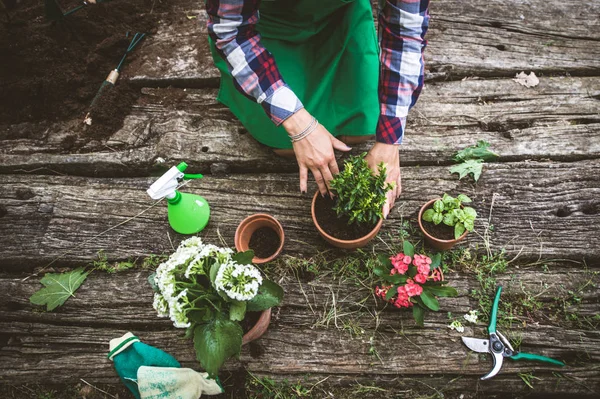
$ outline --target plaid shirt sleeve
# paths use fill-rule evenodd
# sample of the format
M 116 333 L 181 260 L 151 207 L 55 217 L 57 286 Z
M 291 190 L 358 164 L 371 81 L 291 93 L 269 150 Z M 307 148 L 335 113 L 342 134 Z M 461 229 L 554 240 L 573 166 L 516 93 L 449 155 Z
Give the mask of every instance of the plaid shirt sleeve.
M 403 138 L 408 111 L 416 102 L 423 86 L 424 74 L 423 52 L 427 43 L 424 39 L 429 23 L 429 16 L 428 12 L 429 0 L 384 0 L 385 4 L 380 8 L 378 19 L 379 23 L 378 32 L 380 47 L 380 72 L 379 91 L 380 113 L 376 131 L 376 138 L 378 142 L 389 144 L 400 144 Z
M 234 81 L 234 85 L 241 93 L 260 104 L 270 118 L 276 125 L 280 125 L 284 120 L 303 107 L 302 103 L 284 81 L 275 63 L 274 57 L 260 44 L 260 36 L 255 27 L 259 18 L 258 7 L 261 0 L 206 0 L 206 9 L 208 16 L 207 26 L 210 37 L 214 40 L 218 52 L 226 61 Z

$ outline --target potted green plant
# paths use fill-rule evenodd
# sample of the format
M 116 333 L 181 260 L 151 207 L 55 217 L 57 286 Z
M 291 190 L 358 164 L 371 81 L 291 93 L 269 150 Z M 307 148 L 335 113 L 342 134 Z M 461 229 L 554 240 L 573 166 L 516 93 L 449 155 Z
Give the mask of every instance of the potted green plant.
M 386 200 L 386 193 L 394 187 L 386 181 L 386 168 L 382 162 L 378 167 L 377 175 L 370 169 L 365 158 L 366 153 L 356 156 L 351 156 L 345 161 L 343 170 L 331 180 L 330 186 L 333 197 L 323 196 L 317 190 L 312 201 L 311 212 L 313 221 L 320 235 L 329 243 L 339 248 L 352 249 L 362 247 L 375 237 L 381 227 L 383 220 L 382 210 Z
M 440 250 L 446 250 L 451 248 L 466 237 L 467 233 L 474 229 L 474 222 L 477 216 L 475 209 L 462 205 L 465 203 L 471 203 L 472 201 L 469 197 L 463 194 L 459 194 L 456 198 L 445 193 L 442 198 L 434 199 L 428 202 L 421 208 L 418 218 L 419 226 L 425 237 L 428 244 Z
M 149 280 L 155 291 L 153 306 L 160 317 L 169 317 L 176 328 L 186 328 L 186 338 L 193 338 L 197 359 L 212 378 L 216 377 L 221 366 L 228 358 L 239 355 L 242 345 L 260 337 L 266 330 L 270 320 L 270 308 L 279 305 L 283 297 L 283 289 L 275 283 L 263 277 L 258 269 L 251 262 L 255 254 L 251 251 L 235 253 L 230 249 L 203 243 L 199 237 L 192 237 L 182 242 L 176 251 L 163 263 L 157 268 L 156 273 L 150 276 Z M 256 324 L 248 327 L 245 336 L 242 323 L 249 320 L 247 312 L 255 312 Z

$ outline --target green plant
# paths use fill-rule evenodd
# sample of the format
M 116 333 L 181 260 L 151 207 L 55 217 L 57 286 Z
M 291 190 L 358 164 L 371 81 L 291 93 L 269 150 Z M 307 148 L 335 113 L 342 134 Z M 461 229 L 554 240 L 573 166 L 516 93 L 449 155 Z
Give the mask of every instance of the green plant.
M 157 268 L 156 273 L 150 276 L 149 281 L 156 291 L 153 305 L 160 317 L 170 317 L 175 327 L 187 329 L 186 337 L 193 337 L 197 358 L 211 377 L 215 377 L 223 363 L 230 357 L 239 355 L 242 344 L 243 330 L 239 323 L 244 319 L 247 311 L 263 311 L 279 304 L 283 297 L 283 289 L 275 283 L 262 277 L 260 271 L 251 263 L 254 253 L 250 251 L 235 253 L 230 249 L 202 243 L 199 237 L 191 237 L 181 243 L 176 252 Z
M 460 194 L 455 198 L 445 193 L 442 198 L 435 201 L 432 208 L 426 210 L 423 214 L 422 219 L 428 222 L 438 225 L 442 222 L 449 227 L 454 227 L 454 235 L 457 240 L 465 231 L 472 231 L 474 228 L 474 222 L 477 216 L 475 209 L 462 206 L 463 203 L 469 203 L 473 201 L 465 194 Z
M 75 297 L 74 293 L 86 279 L 89 273 L 82 268 L 77 269 L 69 272 L 59 274 L 55 273 L 48 273 L 39 281 L 45 286 L 30 297 L 30 301 L 34 304 L 39 305 L 46 305 L 48 311 L 51 311 L 58 307 L 63 305 L 71 296 Z
M 386 183 L 386 169 L 383 163 L 378 165 L 378 173 L 376 174 L 370 169 L 365 158 L 366 152 L 358 156 L 350 156 L 348 160 L 344 163 L 344 168 L 330 183 L 332 192 L 336 195 L 336 201 L 334 207 L 338 217 L 344 215 L 348 217 L 348 224 L 356 223 L 360 224 L 364 223 L 375 224 L 383 217 L 382 210 L 386 200 L 386 193 L 394 187 L 390 183 Z

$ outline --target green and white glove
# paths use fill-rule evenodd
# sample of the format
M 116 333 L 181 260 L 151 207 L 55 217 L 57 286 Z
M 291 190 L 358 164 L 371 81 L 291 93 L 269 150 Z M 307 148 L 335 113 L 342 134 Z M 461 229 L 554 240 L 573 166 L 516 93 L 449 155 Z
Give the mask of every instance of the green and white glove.
M 216 395 L 224 392 L 218 381 L 208 378 L 208 373 L 200 373 L 188 368 L 177 368 L 140 366 L 137 375 L 138 388 L 140 393 L 141 399 L 160 399 L 164 398 L 177 399 L 199 399 L 203 394 L 208 395 Z

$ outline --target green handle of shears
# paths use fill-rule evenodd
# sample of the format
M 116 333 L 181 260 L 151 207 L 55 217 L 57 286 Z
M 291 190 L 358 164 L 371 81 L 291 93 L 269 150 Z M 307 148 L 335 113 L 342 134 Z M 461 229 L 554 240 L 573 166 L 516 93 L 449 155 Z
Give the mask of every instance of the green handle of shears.
M 496 332 L 496 328 L 497 316 L 499 304 L 500 297 L 502 290 L 502 286 L 498 286 L 494 301 L 490 318 L 490 323 L 488 328 L 488 332 L 490 333 L 494 333 Z
M 513 360 L 531 360 L 549 363 L 555 365 L 562 367 L 566 365 L 563 362 L 547 357 L 539 355 L 527 353 L 519 352 L 510 357 Z

